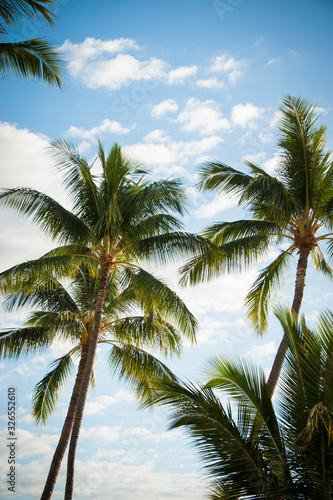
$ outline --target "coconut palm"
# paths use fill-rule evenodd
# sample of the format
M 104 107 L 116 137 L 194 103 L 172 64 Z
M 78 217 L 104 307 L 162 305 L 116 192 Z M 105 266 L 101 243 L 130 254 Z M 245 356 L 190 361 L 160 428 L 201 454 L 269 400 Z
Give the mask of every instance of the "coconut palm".
M 69 440 L 73 425 L 78 395 L 86 360 L 94 317 L 94 308 L 99 279 L 98 274 L 93 275 L 86 268 L 80 267 L 68 290 L 56 280 L 25 281 L 18 292 L 9 293 L 4 304 L 8 311 L 27 305 L 40 307 L 33 312 L 22 327 L 4 331 L 0 338 L 0 354 L 4 357 L 15 357 L 44 350 L 57 338 L 71 339 L 74 344 L 70 351 L 52 363 L 49 371 L 35 387 L 33 402 L 33 415 L 36 421 L 45 423 L 55 407 L 59 392 L 74 368 L 73 358 L 78 357 L 79 361 L 76 378 L 64 425 L 45 486 L 46 491 L 53 490 L 56 477 Z M 155 284 L 147 300 L 142 279 L 142 272 L 135 272 L 130 276 L 118 271 L 108 283 L 98 343 L 110 347 L 108 361 L 113 372 L 126 379 L 136 388 L 139 397 L 146 396 L 151 392 L 149 381 L 154 377 L 172 374 L 167 367 L 154 356 L 146 351 L 147 346 L 166 354 L 180 354 L 182 332 L 164 319 L 175 317 L 180 314 L 187 318 L 190 330 L 194 331 L 196 321 L 182 302 L 163 282 L 151 276 L 151 284 Z M 73 482 L 75 449 L 68 465 L 68 483 Z M 135 310 L 145 310 L 145 315 L 134 314 Z
M 267 315 L 270 296 L 282 283 L 284 273 L 288 268 L 294 254 L 298 255 L 294 297 L 291 309 L 298 315 L 302 301 L 309 255 L 312 254 L 315 268 L 332 278 L 332 270 L 325 257 L 321 245 L 326 242 L 327 257 L 331 257 L 333 248 L 332 242 L 333 202 L 333 164 L 329 153 L 326 149 L 326 127 L 317 125 L 317 108 L 304 99 L 289 96 L 284 99 L 281 109 L 280 136 L 278 144 L 280 148 L 280 158 L 275 177 L 257 165 L 246 161 L 251 173 L 244 173 L 219 162 L 209 162 L 202 168 L 199 190 L 215 190 L 221 193 L 230 193 L 238 197 L 238 204 L 248 210 L 251 219 L 216 223 L 207 228 L 202 234 L 226 253 L 223 259 L 216 259 L 216 255 L 206 252 L 191 259 L 182 269 L 183 282 L 195 283 L 225 271 L 242 270 L 248 268 L 265 256 L 270 249 L 282 244 L 286 246 L 273 261 L 261 271 L 248 293 L 245 304 L 248 316 L 260 334 L 267 328 Z M 287 348 L 287 342 L 284 336 L 277 353 L 269 380 L 269 386 L 272 394 L 276 385 L 281 367 Z
M 273 404 L 263 371 L 244 358 L 227 359 L 219 355 L 208 362 L 207 367 L 211 379 L 207 385 L 195 385 L 173 380 L 161 380 L 158 385 L 158 393 L 150 402 L 166 405 L 171 409 L 171 429 L 184 427 L 189 433 L 203 460 L 211 481 L 209 498 L 214 500 L 239 498 L 280 500 L 284 499 L 329 500 L 333 499 L 333 392 L 332 388 L 333 360 L 332 312 L 322 315 L 317 332 L 310 331 L 304 321 L 298 323 L 296 316 L 289 311 L 279 310 L 277 314 L 290 346 L 282 372 L 282 383 Z M 212 389 L 220 389 L 230 400 L 223 404 Z
M 0 195 L 0 204 L 32 219 L 42 230 L 63 244 L 37 260 L 15 266 L 0 274 L 0 283 L 3 291 L 18 291 L 25 279 L 38 279 L 52 272 L 55 279 L 69 275 L 78 265 L 99 266 L 100 276 L 94 313 L 94 318 L 71 437 L 71 449 L 75 449 L 94 363 L 102 316 L 105 294 L 108 281 L 118 268 L 122 269 L 133 279 L 139 275 L 147 298 L 156 285 L 150 274 L 139 267 L 139 261 L 156 259 L 164 263 L 175 257 L 188 255 L 206 245 L 201 238 L 182 232 L 181 224 L 176 216 L 184 212 L 185 195 L 178 180 L 150 181 L 146 172 L 124 157 L 119 146 L 115 144 L 107 157 L 100 142 L 98 153 L 102 172 L 98 177 L 92 174 L 92 165 L 82 158 L 73 146 L 61 141 L 55 141 L 53 145 L 57 154 L 57 166 L 64 174 L 64 182 L 73 202 L 73 210 L 69 211 L 47 195 L 28 188 L 16 188 L 3 191 Z M 192 338 L 193 331 L 185 316 L 178 314 L 175 326 Z M 165 300 L 162 293 L 160 299 Z
M 51 45 L 45 40 L 41 38 L 35 38 L 14 43 L 9 41 L 4 41 L 0 43 L 0 71 L 2 76 L 29 77 L 42 79 L 44 82 L 61 88 L 61 73 L 59 53 L 56 48 Z M 25 19 L 37 20 L 51 27 L 54 27 L 54 14 L 47 6 L 57 3 L 53 0 L 3 0 L 0 4 L 0 39 L 4 39 L 7 34 L 8 29 L 15 28 L 20 24 L 24 23 Z

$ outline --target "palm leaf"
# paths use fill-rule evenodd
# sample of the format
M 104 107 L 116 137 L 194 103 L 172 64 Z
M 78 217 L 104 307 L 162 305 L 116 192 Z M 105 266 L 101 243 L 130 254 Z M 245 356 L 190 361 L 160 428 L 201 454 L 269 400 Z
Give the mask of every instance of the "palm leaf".
M 81 219 L 68 210 L 63 207 L 53 199 L 46 195 L 33 189 L 25 188 L 15 188 L 13 189 L 3 190 L 0 195 L 0 203 L 4 208 L 8 208 L 25 217 L 31 217 L 33 223 L 37 225 L 43 232 L 63 243 L 74 242 L 79 243 L 85 241 L 89 238 L 90 234 L 88 229 Z
M 47 420 L 54 410 L 58 399 L 59 391 L 63 388 L 74 368 L 73 362 L 71 358 L 72 352 L 71 352 L 55 360 L 50 366 L 50 371 L 45 375 L 41 381 L 36 384 L 33 395 L 33 416 L 36 422 L 45 424 Z
M 173 380 L 174 376 L 168 367 L 154 356 L 146 351 L 137 347 L 132 344 L 116 343 L 109 341 L 112 347 L 108 355 L 108 363 L 113 373 L 117 375 L 120 379 L 126 381 L 135 388 L 138 397 L 143 400 L 149 399 L 152 395 L 154 391 L 154 387 L 153 383 L 158 379 L 168 376 Z
M 61 61 L 59 57 L 59 51 L 45 40 L 41 38 L 37 38 L 29 40 L 15 43 L 5 42 L 0 43 L 0 70 L 2 76 L 13 75 L 14 77 L 35 78 L 41 78 L 45 83 L 62 88 L 61 76 Z
M 0 355 L 5 358 L 18 359 L 20 355 L 25 355 L 43 350 L 48 347 L 53 340 L 53 336 L 51 331 L 42 327 L 30 326 L 32 327 L 25 327 L 3 330 L 0 333 Z
M 281 252 L 279 256 L 274 261 L 261 271 L 258 277 L 252 286 L 245 299 L 245 308 L 252 324 L 258 333 L 261 334 L 267 329 L 267 317 L 269 301 L 273 290 L 278 288 L 283 278 L 283 273 L 288 269 L 289 257 L 294 249 L 293 245 L 286 250 Z

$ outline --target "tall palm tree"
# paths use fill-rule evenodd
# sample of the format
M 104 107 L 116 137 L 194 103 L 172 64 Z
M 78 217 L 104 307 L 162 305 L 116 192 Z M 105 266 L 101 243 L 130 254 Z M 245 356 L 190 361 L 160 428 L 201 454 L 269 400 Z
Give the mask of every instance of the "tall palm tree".
M 26 40 L 14 43 L 9 41 L 4 41 L 0 42 L 0 71 L 2 76 L 29 77 L 42 79 L 44 82 L 61 88 L 62 84 L 61 79 L 61 61 L 59 57 L 59 51 L 45 40 L 41 38 L 35 38 L 30 40 Z M 11 28 L 15 28 L 27 19 L 37 20 L 51 27 L 54 27 L 54 14 L 47 6 L 57 3 L 53 0 L 2 0 L 0 3 L 0 40 L 7 36 L 7 30 Z
M 107 284 L 118 268 L 123 269 L 129 280 L 140 278 L 147 302 L 152 289 L 157 287 L 151 275 L 139 267 L 139 261 L 155 259 L 161 262 L 197 251 L 205 244 L 203 239 L 181 231 L 181 224 L 176 215 L 184 212 L 185 195 L 178 180 L 150 181 L 146 172 L 124 157 L 118 144 L 113 146 L 107 157 L 100 142 L 98 152 L 102 172 L 98 177 L 92 174 L 92 166 L 70 145 L 62 141 L 55 141 L 53 145 L 57 153 L 57 167 L 65 173 L 64 182 L 73 202 L 72 212 L 63 207 L 50 197 L 33 189 L 23 188 L 4 190 L 0 196 L 0 204 L 32 219 L 41 229 L 63 244 L 39 259 L 16 266 L 0 274 L 0 284 L 3 290 L 17 291 L 27 277 L 40 278 L 51 272 L 55 278 L 69 275 L 77 266 L 85 264 L 88 269 L 97 265 L 101 269 L 94 312 L 94 320 L 75 415 L 71 438 L 71 449 L 75 450 L 92 372 L 98 341 Z M 185 315 L 178 315 L 175 325 L 191 338 L 194 333 Z M 162 302 L 166 299 L 162 293 L 159 298 Z M 48 492 L 42 500 L 50 497 Z
M 45 423 L 55 407 L 59 392 L 74 368 L 73 358 L 79 357 L 79 363 L 75 382 L 60 440 L 55 453 L 45 487 L 46 491 L 52 490 L 61 464 L 59 457 L 63 457 L 72 431 L 77 401 L 88 350 L 91 331 L 94 318 L 94 308 L 98 286 L 98 273 L 94 275 L 82 266 L 67 289 L 55 279 L 25 281 L 18 292 L 9 293 L 4 304 L 8 311 L 27 305 L 40 307 L 37 311 L 32 312 L 23 327 L 3 331 L 0 337 L 0 354 L 5 357 L 17 357 L 30 351 L 34 353 L 49 346 L 55 338 L 70 338 L 74 344 L 70 351 L 52 363 L 49 371 L 35 387 L 33 402 L 33 415 L 36 421 Z M 180 314 L 187 318 L 188 326 L 187 335 L 191 330 L 193 339 L 196 321 L 180 299 L 161 281 L 151 276 L 151 283 L 155 284 L 147 300 L 142 279 L 142 273 L 135 272 L 129 277 L 119 270 L 108 283 L 98 343 L 110 347 L 108 361 L 113 372 L 135 385 L 139 398 L 151 392 L 149 381 L 154 378 L 172 374 L 163 363 L 146 351 L 146 347 L 156 349 L 164 354 L 180 354 L 182 329 L 176 328 L 164 318 L 167 317 L 175 322 L 175 318 Z M 75 449 L 73 459 L 68 462 L 68 483 L 73 481 Z M 135 310 L 144 310 L 144 315 L 134 314 Z
M 298 323 L 296 316 L 289 311 L 280 310 L 277 314 L 290 346 L 282 372 L 282 383 L 273 405 L 263 371 L 248 361 L 240 358 L 227 359 L 222 356 L 214 357 L 207 365 L 210 378 L 208 385 L 200 386 L 167 379 L 158 382 L 157 393 L 150 402 L 165 405 L 171 408 L 171 429 L 184 427 L 188 431 L 204 462 L 206 470 L 211 480 L 210 499 L 215 500 L 243 498 L 249 499 L 292 500 L 332 500 L 333 496 L 333 360 L 332 313 L 322 314 L 317 332 L 310 331 L 304 321 Z M 221 390 L 231 399 L 223 405 L 212 389 Z
M 207 163 L 202 169 L 199 190 L 216 190 L 220 193 L 231 193 L 238 197 L 238 204 L 248 210 L 252 219 L 216 223 L 207 228 L 202 234 L 226 253 L 223 259 L 217 259 L 215 255 L 206 251 L 191 259 L 182 269 L 184 283 L 189 282 L 194 283 L 225 271 L 244 270 L 266 255 L 268 250 L 281 244 L 285 244 L 285 249 L 281 251 L 277 258 L 261 271 L 248 293 L 245 304 L 248 316 L 259 333 L 266 329 L 268 306 L 271 293 L 282 283 L 284 273 L 287 269 L 294 254 L 298 255 L 294 295 L 292 310 L 297 316 L 300 310 L 304 289 L 309 255 L 312 254 L 315 268 L 332 278 L 332 271 L 319 244 L 326 242 L 327 255 L 331 258 L 333 247 L 332 241 L 333 205 L 333 163 L 329 153 L 326 149 L 326 127 L 317 125 L 317 108 L 305 99 L 289 96 L 284 99 L 281 109 L 280 136 L 278 143 L 280 150 L 280 158 L 275 177 L 269 174 L 259 166 L 246 161 L 250 171 L 249 175 L 218 162 Z M 270 392 L 274 391 L 287 347 L 286 336 L 280 344 L 269 379 Z

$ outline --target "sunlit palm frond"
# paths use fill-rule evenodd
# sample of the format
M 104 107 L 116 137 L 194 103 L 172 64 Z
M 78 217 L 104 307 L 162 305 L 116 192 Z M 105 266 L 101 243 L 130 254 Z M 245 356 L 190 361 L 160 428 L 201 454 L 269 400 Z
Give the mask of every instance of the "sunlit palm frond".
M 47 420 L 54 410 L 57 402 L 59 393 L 66 383 L 73 370 L 74 366 L 70 353 L 63 356 L 54 361 L 50 366 L 50 371 L 45 375 L 41 381 L 36 384 L 33 395 L 33 416 L 36 422 L 45 424 Z
M 291 254 L 294 249 L 291 245 L 287 250 L 281 252 L 277 258 L 260 272 L 258 277 L 250 289 L 245 300 L 245 307 L 249 318 L 253 326 L 260 335 L 267 329 L 267 321 L 268 307 L 272 292 L 277 289 L 283 278 L 284 272 L 287 271 Z
M 70 211 L 66 209 L 53 199 L 41 192 L 27 188 L 12 188 L 14 189 L 3 190 L 0 194 L 0 203 L 4 208 L 8 208 L 25 217 L 30 217 L 33 223 L 43 232 L 63 243 L 75 241 L 77 244 L 86 241 L 89 236 L 89 230 L 82 220 L 75 215 Z
M 136 301 L 143 310 L 154 310 L 168 322 L 174 325 L 179 331 L 193 342 L 195 339 L 195 331 L 198 325 L 197 321 L 185 304 L 176 293 L 169 288 L 161 279 L 157 279 L 155 276 L 141 268 L 133 268 L 133 271 L 127 270 L 123 272 L 123 283 L 125 287 L 133 292 Z
M 219 192 L 231 193 L 239 196 L 243 191 L 252 181 L 252 176 L 249 175 L 232 168 L 225 164 L 218 162 L 208 162 L 203 165 L 199 175 L 200 180 L 197 186 L 200 191 L 212 190 L 216 190 Z
M 318 245 L 316 245 L 312 252 L 313 259 L 314 265 L 316 270 L 320 271 L 325 275 L 332 279 L 333 276 L 333 271 L 331 267 L 328 263 L 323 253 Z
M 206 228 L 201 234 L 217 245 L 222 245 L 231 241 L 244 238 L 250 238 L 253 236 L 269 236 L 278 234 L 281 230 L 275 223 L 269 221 L 255 220 L 237 220 L 239 221 L 227 222 L 218 222 Z
M 21 356 L 42 351 L 46 349 L 54 339 L 52 332 L 48 329 L 41 327 L 36 327 L 33 326 L 29 327 L 23 327 L 4 330 L 0 331 L 0 353 L 1 357 L 6 358 L 18 359 Z
M 247 359 L 238 357 L 228 358 L 221 356 L 216 356 L 206 363 L 205 373 L 209 378 L 208 386 L 224 391 L 234 400 L 240 404 L 241 413 L 247 412 L 246 418 L 251 417 L 254 423 L 255 418 L 259 418 L 267 441 L 265 446 L 274 454 L 278 454 L 281 460 L 284 461 L 284 454 L 283 445 L 276 416 L 274 410 L 263 370 L 259 369 Z M 241 427 L 244 428 L 244 422 Z
M 207 386 L 197 386 L 184 383 L 178 380 L 172 380 L 164 379 L 159 383 L 148 405 L 152 403 L 169 406 L 171 410 L 171 429 L 186 427 L 193 441 L 204 461 L 206 470 L 212 481 L 213 492 L 219 482 L 225 491 L 229 491 L 230 496 L 224 498 L 238 498 L 251 492 L 266 492 L 268 487 L 266 464 L 264 457 L 256 442 L 248 439 L 248 435 L 242 434 L 232 416 L 230 407 L 225 410 L 219 399 L 214 394 L 211 388 Z
M 95 179 L 91 172 L 91 168 L 86 159 L 81 156 L 74 145 L 66 141 L 58 139 L 50 142 L 53 150 L 56 163 L 56 168 L 63 173 L 63 180 L 65 188 L 70 194 L 73 204 L 73 211 L 75 215 L 79 217 L 81 221 L 91 229 L 97 223 L 101 210 L 99 194 Z
M 131 344 L 121 343 L 116 343 L 109 341 L 112 347 L 108 355 L 108 361 L 111 371 L 121 379 L 126 380 L 130 385 L 134 387 L 139 398 L 142 399 L 150 398 L 154 391 L 153 387 L 156 380 L 167 377 L 174 378 L 174 376 L 169 368 L 163 363 L 150 353 Z

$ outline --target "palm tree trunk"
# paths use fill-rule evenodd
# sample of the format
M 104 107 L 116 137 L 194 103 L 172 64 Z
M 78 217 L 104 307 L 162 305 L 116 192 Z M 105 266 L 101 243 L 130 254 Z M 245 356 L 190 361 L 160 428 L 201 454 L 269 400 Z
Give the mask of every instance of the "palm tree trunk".
M 71 398 L 66 417 L 59 440 L 57 447 L 54 453 L 50 468 L 43 491 L 41 496 L 41 500 L 48 500 L 51 498 L 64 455 L 69 441 L 74 421 L 78 398 L 83 377 L 88 351 L 88 344 L 82 344 L 82 352 L 75 383 L 73 389 Z
M 297 267 L 295 287 L 294 297 L 292 307 L 292 311 L 298 316 L 300 309 L 304 292 L 305 285 L 305 281 L 308 259 L 311 248 L 307 247 L 302 247 L 299 253 L 299 257 Z M 271 396 L 274 392 L 282 367 L 284 359 L 288 349 L 288 343 L 286 335 L 284 335 L 277 352 L 273 364 L 267 383 Z
M 86 401 L 94 363 L 97 347 L 105 296 L 107 283 L 110 271 L 108 266 L 101 270 L 101 276 L 95 309 L 94 320 L 94 324 L 89 344 L 89 348 L 81 387 L 77 406 L 75 416 L 68 455 L 67 470 L 67 476 L 64 500 L 71 500 L 73 495 L 74 473 L 74 469 L 76 450 Z

